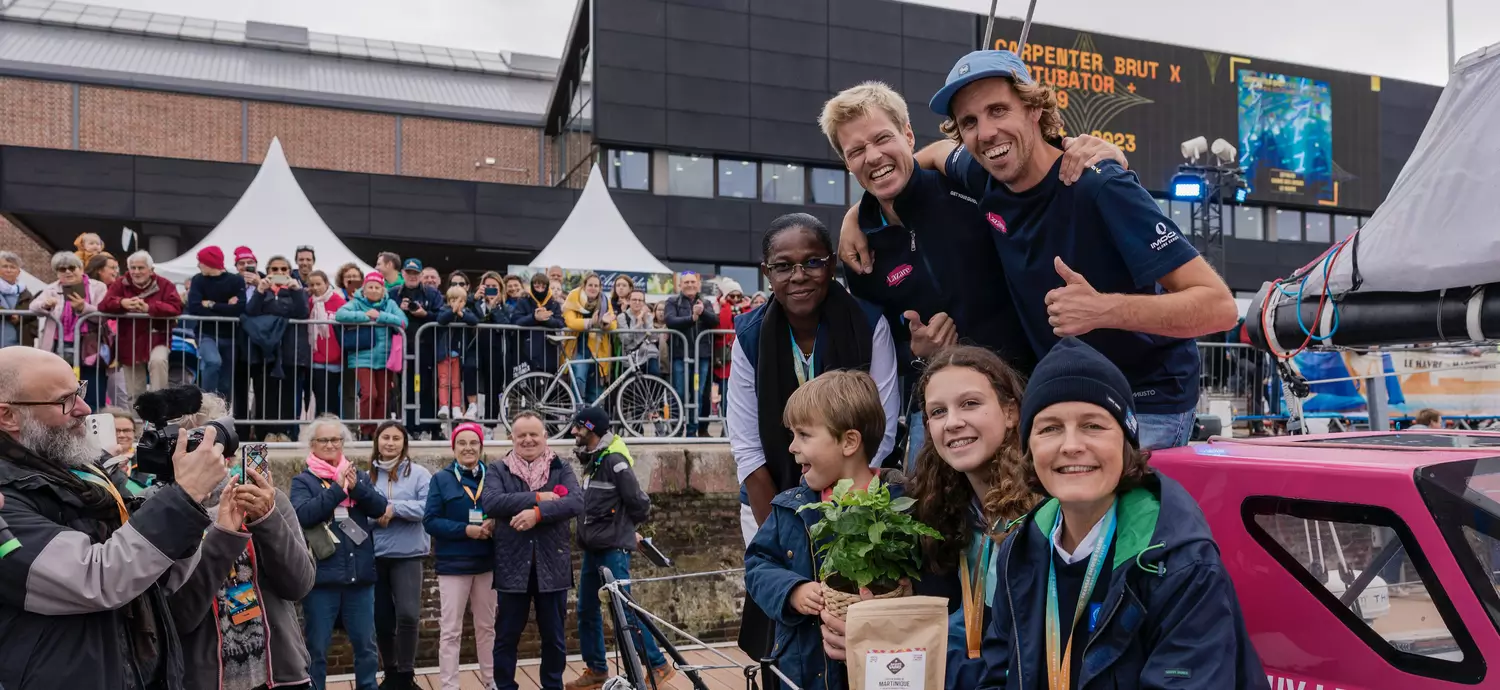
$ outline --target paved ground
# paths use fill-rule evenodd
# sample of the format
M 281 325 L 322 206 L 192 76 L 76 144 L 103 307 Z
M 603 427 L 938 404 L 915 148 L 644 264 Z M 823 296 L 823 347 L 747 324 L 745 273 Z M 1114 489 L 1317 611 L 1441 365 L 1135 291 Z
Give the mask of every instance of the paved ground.
M 743 690 L 746 686 L 742 671 L 734 669 L 716 669 L 699 672 L 710 690 Z M 540 690 L 539 667 L 537 660 L 522 660 L 516 679 L 522 690 Z M 716 666 L 729 664 L 725 660 L 708 650 L 696 649 L 682 652 L 688 664 Z M 437 668 L 419 670 L 417 686 L 423 690 L 442 690 Z M 461 690 L 486 690 L 480 682 L 476 665 L 465 665 L 461 681 Z M 351 676 L 337 676 L 329 679 L 327 690 L 355 690 Z M 735 659 L 738 664 L 749 664 L 749 660 L 736 646 L 714 646 L 714 650 Z M 564 681 L 569 681 L 584 671 L 584 664 L 576 657 L 570 657 Z M 670 690 L 692 690 L 692 685 L 685 675 L 679 672 L 669 684 Z

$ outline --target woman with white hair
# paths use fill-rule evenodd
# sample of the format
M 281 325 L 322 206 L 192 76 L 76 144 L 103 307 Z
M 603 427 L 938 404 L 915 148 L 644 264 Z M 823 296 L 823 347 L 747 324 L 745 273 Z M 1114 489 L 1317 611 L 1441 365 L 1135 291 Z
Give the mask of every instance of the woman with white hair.
M 10 251 L 0 251 L 0 310 L 15 311 L 28 311 L 35 295 L 21 283 L 22 268 L 20 256 Z M 33 318 L 24 319 L 19 315 L 0 316 L 0 347 L 35 344 L 38 336 L 37 319 Z
M 379 665 L 374 623 L 376 572 L 374 542 L 370 535 L 377 519 L 385 514 L 389 501 L 374 488 L 367 474 L 357 469 L 344 455 L 344 447 L 353 438 L 349 429 L 336 417 L 322 416 L 307 424 L 299 438 L 310 447 L 306 470 L 292 478 L 290 496 L 310 550 L 318 562 L 314 589 L 303 601 L 306 643 L 310 657 L 309 672 L 314 687 L 321 690 L 325 683 L 328 650 L 335 622 L 341 619 L 355 654 L 356 689 L 375 690 Z
M 59 353 L 66 361 L 77 363 L 80 378 L 85 382 L 85 401 L 94 409 L 104 406 L 109 354 L 100 352 L 107 331 L 103 320 L 86 317 L 97 312 L 106 294 L 106 287 L 101 283 L 89 280 L 85 274 L 83 262 L 72 251 L 53 254 L 51 265 L 59 279 L 46 287 L 31 303 L 31 312 L 45 316 L 41 336 L 37 343 L 38 348 Z

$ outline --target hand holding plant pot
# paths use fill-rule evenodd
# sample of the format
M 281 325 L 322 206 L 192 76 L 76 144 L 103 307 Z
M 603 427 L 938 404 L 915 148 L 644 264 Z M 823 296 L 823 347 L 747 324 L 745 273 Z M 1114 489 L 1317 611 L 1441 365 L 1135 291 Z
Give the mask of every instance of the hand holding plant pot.
M 819 575 L 823 583 L 823 608 L 842 620 L 848 607 L 861 600 L 861 591 L 869 592 L 864 598 L 883 599 L 911 595 L 911 580 L 920 576 L 920 540 L 923 536 L 940 539 L 939 532 L 906 514 L 916 502 L 908 497 L 892 499 L 888 486 L 876 478 L 865 492 L 853 490 L 853 480 L 840 480 L 835 487 L 830 501 L 806 505 L 798 510 L 816 509 L 823 518 L 811 528 L 810 535 L 822 560 Z

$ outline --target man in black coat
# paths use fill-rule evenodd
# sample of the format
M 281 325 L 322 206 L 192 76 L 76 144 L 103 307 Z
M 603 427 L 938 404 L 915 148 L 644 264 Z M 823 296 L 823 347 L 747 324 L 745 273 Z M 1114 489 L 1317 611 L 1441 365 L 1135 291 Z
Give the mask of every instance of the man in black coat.
M 413 434 L 428 434 L 435 437 L 439 430 L 436 424 L 418 424 L 417 419 L 436 419 L 437 386 L 435 370 L 436 360 L 436 333 L 432 328 L 419 334 L 419 330 L 423 325 L 434 322 L 444 305 L 444 298 L 436 289 L 423 285 L 421 280 L 424 264 L 419 258 L 407 258 L 402 264 L 402 284 L 390 295 L 400 306 L 408 320 L 404 345 L 406 353 L 416 352 L 416 372 L 423 386 L 419 389 L 417 376 L 406 376 L 408 399 L 417 401 L 418 409 L 402 412 L 406 424 Z

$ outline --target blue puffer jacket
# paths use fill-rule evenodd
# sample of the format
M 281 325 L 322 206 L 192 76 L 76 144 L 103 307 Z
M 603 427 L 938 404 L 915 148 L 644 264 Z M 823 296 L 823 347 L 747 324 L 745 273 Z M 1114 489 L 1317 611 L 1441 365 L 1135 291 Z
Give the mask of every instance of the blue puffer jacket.
M 1111 573 L 1099 623 L 1085 644 L 1081 674 L 1074 683 L 1077 689 L 1185 687 L 1245 690 L 1268 688 L 1267 678 L 1248 636 L 1239 603 L 1201 510 L 1179 483 L 1156 472 L 1142 485 L 1119 498 Z M 996 556 L 997 577 L 992 620 L 983 643 L 985 670 L 980 689 L 1039 690 L 1048 686 L 1044 666 L 1046 591 L 1052 547 L 1048 534 L 1057 517 L 1059 503 L 1054 499 L 1043 503 L 1010 532 Z
M 375 524 L 372 518 L 383 515 L 388 505 L 387 500 L 373 487 L 367 473 L 358 471 L 358 479 L 352 490 L 353 505 L 348 508 L 349 518 L 366 533 L 366 538 L 356 546 L 334 519 L 335 511 L 339 504 L 349 496 L 338 483 L 323 480 L 306 470 L 292 478 L 290 496 L 300 524 L 306 529 L 327 523 L 337 540 L 335 553 L 317 564 L 316 586 L 339 585 L 373 584 L 376 580 L 374 540 L 371 535 Z
M 549 476 L 544 489 L 556 493 L 555 486 L 565 486 L 566 495 L 555 501 L 537 502 L 537 495 L 501 461 L 488 464 L 488 477 L 481 501 L 487 516 L 496 521 L 494 532 L 494 588 L 504 593 L 526 593 L 533 566 L 536 571 L 538 592 L 566 591 L 573 586 L 570 534 L 571 520 L 584 512 L 584 496 L 571 463 L 555 455 L 550 462 Z M 538 509 L 541 521 L 530 530 L 519 532 L 510 527 L 510 520 L 518 513 Z
M 828 659 L 824 652 L 819 618 L 799 614 L 790 604 L 791 593 L 801 584 L 816 581 L 820 562 L 809 539 L 809 530 L 821 518 L 817 511 L 797 512 L 800 507 L 822 501 L 820 495 L 803 484 L 773 497 L 771 514 L 759 530 L 746 551 L 745 560 L 747 593 L 776 625 L 775 642 L 771 655 L 784 675 L 803 690 L 843 690 L 847 685 L 845 663 Z M 884 472 L 881 479 L 888 482 L 892 497 L 901 497 L 903 487 L 898 473 Z
M 368 301 L 361 291 L 354 294 L 351 300 L 335 313 L 335 320 L 341 324 L 368 324 L 372 323 L 366 312 L 372 309 L 380 313 L 374 323 L 395 328 L 405 328 L 407 324 L 406 316 L 401 311 L 398 304 L 387 297 L 374 304 Z M 375 336 L 374 347 L 357 352 L 344 351 L 345 366 L 349 369 L 385 369 L 390 350 L 391 328 L 374 328 Z M 342 330 L 348 330 L 351 326 L 345 326 Z
M 477 465 L 478 471 L 465 470 L 455 461 L 446 468 L 433 474 L 427 495 L 424 526 L 433 539 L 436 573 L 440 575 L 472 575 L 492 571 L 495 561 L 493 541 L 468 538 L 466 532 L 469 511 L 475 507 L 464 487 L 478 495 L 483 489 L 479 478 L 489 479 L 483 464 Z

